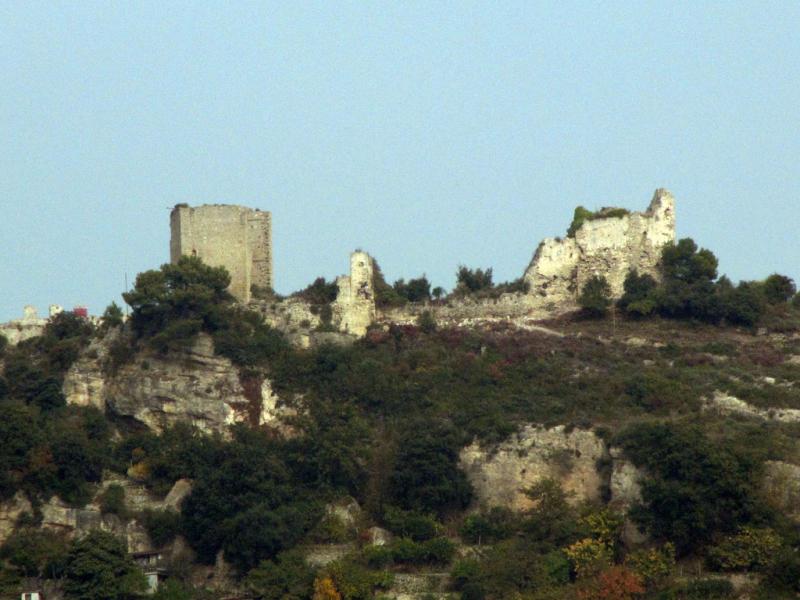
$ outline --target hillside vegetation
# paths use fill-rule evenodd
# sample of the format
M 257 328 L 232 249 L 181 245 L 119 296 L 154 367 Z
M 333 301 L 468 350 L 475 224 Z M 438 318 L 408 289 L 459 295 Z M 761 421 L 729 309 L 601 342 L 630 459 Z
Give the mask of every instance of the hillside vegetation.
M 375 327 L 356 343 L 297 349 L 226 295 L 227 273 L 192 258 L 141 274 L 125 299 L 134 311 L 126 325 L 113 308 L 99 330 L 71 314 L 55 318 L 40 337 L 3 350 L 0 389 L 0 500 L 7 502 L 22 492 L 32 503 L 0 550 L 2 593 L 10 594 L 50 581 L 69 598 L 136 598 L 145 591 L 141 575 L 119 540 L 102 531 L 74 541 L 41 525 L 41 505 L 55 495 L 77 507 L 95 498 L 105 473 L 134 478 L 162 497 L 181 478 L 194 482 L 180 512 L 152 511 L 132 515 L 121 492 L 107 490 L 99 500 L 104 512 L 145 523 L 154 545 L 166 548 L 184 538 L 192 551 L 170 565 L 170 578 L 154 598 L 218 598 L 230 593 L 207 589 L 196 573 L 222 556 L 231 567 L 230 587 L 239 597 L 273 599 L 360 599 L 398 596 L 397 585 L 409 575 L 446 576 L 442 587 L 408 597 L 557 599 L 712 598 L 794 598 L 800 590 L 800 537 L 790 509 L 765 483 L 769 464 L 800 465 L 800 419 L 781 418 L 777 411 L 800 410 L 800 305 L 792 280 L 779 275 L 737 285 L 717 276 L 717 258 L 687 239 L 664 249 L 662 281 L 630 273 L 622 300 L 612 302 L 602 281 L 589 282 L 581 295 L 582 311 L 528 330 L 506 323 L 467 328 L 440 328 L 428 314 L 418 326 Z M 61 389 L 65 372 L 93 339 L 109 336 L 108 375 L 140 353 L 170 354 L 202 332 L 211 335 L 217 353 L 230 359 L 244 376 L 266 378 L 292 414 L 279 430 L 236 425 L 228 437 L 205 435 L 185 423 L 156 433 L 88 407 L 67 406 Z M 527 491 L 531 504 L 523 512 L 481 503 L 460 462 L 461 449 L 475 441 L 490 449 L 528 424 L 591 431 L 641 472 L 641 500 L 626 509 L 609 503 L 610 492 L 596 502 L 576 502 L 554 478 L 544 478 Z M 721 393 L 740 400 L 752 413 L 720 411 L 711 400 Z M 322 544 L 342 550 L 335 560 L 319 565 L 304 558 Z M 395 286 L 407 299 L 428 298 L 429 283 Z M 332 508 L 352 500 L 360 507 L 349 520 Z M 375 525 L 393 534 L 386 544 L 374 544 Z M 623 532 L 634 525 L 646 535 L 634 544 Z M 610 456 L 595 467 L 609 480 Z

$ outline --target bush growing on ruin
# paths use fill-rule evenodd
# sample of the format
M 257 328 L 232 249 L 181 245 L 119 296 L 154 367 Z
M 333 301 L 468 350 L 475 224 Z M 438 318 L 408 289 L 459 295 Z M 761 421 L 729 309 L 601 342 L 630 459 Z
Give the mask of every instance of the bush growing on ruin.
M 573 219 L 567 232 L 567 237 L 574 237 L 577 232 L 585 222 L 597 219 L 606 218 L 616 218 L 625 216 L 631 213 L 629 210 L 622 208 L 603 208 L 598 211 L 591 211 L 582 206 L 577 206 L 574 211 Z
M 335 281 L 328 282 L 324 277 L 317 277 L 314 282 L 301 291 L 297 292 L 293 295 L 301 298 L 312 305 L 323 305 L 332 303 L 336 300 L 338 293 L 338 287 Z
M 611 289 L 605 277 L 599 276 L 593 276 L 585 284 L 578 299 L 578 303 L 585 315 L 592 318 L 599 318 L 605 316 L 611 304 Z
M 373 259 L 373 277 L 372 281 L 376 307 L 380 309 L 385 309 L 402 306 L 409 300 L 406 297 L 400 294 L 395 288 L 388 284 L 382 271 L 377 261 Z

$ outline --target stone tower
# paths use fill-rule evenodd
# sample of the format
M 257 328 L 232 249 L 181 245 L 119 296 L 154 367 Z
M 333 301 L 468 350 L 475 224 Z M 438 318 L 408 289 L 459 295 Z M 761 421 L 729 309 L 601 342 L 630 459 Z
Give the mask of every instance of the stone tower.
M 171 228 L 170 261 L 175 264 L 182 255 L 197 256 L 209 265 L 226 267 L 231 277 L 230 291 L 241 303 L 250 301 L 252 286 L 273 289 L 271 234 L 271 212 L 234 205 L 204 205 L 196 207 L 180 204 L 172 209 L 170 221 Z

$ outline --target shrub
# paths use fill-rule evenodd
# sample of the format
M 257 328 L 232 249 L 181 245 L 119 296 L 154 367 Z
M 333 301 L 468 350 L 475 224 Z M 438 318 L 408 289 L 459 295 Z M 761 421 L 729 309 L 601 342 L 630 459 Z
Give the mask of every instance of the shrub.
M 66 539 L 63 535 L 50 531 L 25 528 L 18 528 L 8 538 L 0 549 L 0 558 L 4 559 L 24 577 L 36 577 L 54 579 L 62 576 L 69 545 Z
M 165 264 L 158 270 L 150 270 L 137 275 L 133 291 L 123 293 L 123 298 L 133 309 L 131 320 L 133 329 L 139 337 L 146 338 L 153 347 L 163 352 L 183 344 L 201 330 L 212 332 L 217 329 L 223 311 L 219 309 L 228 305 L 233 300 L 226 288 L 230 283 L 230 276 L 224 268 L 205 265 L 198 257 L 182 256 L 177 264 Z
M 398 539 L 385 546 L 370 546 L 363 551 L 362 555 L 369 566 L 375 568 L 383 568 L 395 564 L 424 565 L 441 564 L 447 564 L 451 562 L 455 554 L 455 544 L 445 537 L 438 537 L 421 542 L 416 542 L 407 538 Z
M 372 571 L 352 561 L 342 560 L 330 564 L 323 570 L 323 575 L 331 578 L 335 585 L 336 590 L 340 593 L 343 600 L 371 600 L 375 589 L 386 589 L 391 585 L 393 578 L 390 573 Z
M 423 332 L 430 334 L 435 332 L 437 328 L 437 324 L 435 319 L 432 314 L 430 310 L 424 310 L 420 315 L 417 320 L 417 324 Z
M 323 277 L 318 277 L 307 287 L 303 290 L 292 295 L 294 295 L 301 298 L 310 304 L 319 305 L 329 304 L 336 300 L 338 293 L 338 287 L 335 281 L 329 282 Z
M 158 547 L 162 547 L 171 542 L 181 531 L 181 514 L 171 509 L 159 510 L 146 509 L 141 515 L 142 522 L 154 546 Z
M 469 543 L 485 544 L 491 544 L 511 537 L 518 528 L 520 524 L 519 520 L 513 512 L 503 507 L 493 507 L 487 511 L 474 514 L 467 517 L 459 530 L 460 535 Z
M 656 301 L 654 294 L 657 287 L 657 282 L 653 277 L 647 274 L 639 275 L 634 269 L 628 273 L 624 282 L 624 292 L 618 302 L 620 309 L 630 315 L 638 317 L 644 317 L 650 315 L 656 309 Z
M 667 424 L 644 423 L 629 427 L 617 437 L 615 444 L 620 445 L 635 464 L 650 473 L 642 486 L 643 504 L 633 509 L 632 515 L 658 539 L 665 539 L 674 542 L 679 553 L 686 554 L 706 544 L 717 534 L 730 533 L 738 527 L 764 517 L 765 512 L 754 483 L 759 480 L 760 464 L 732 443 L 724 441 L 711 441 L 696 427 Z
M 376 306 L 379 308 L 384 309 L 402 306 L 407 302 L 407 298 L 398 293 L 392 286 L 388 284 L 380 267 L 377 261 L 373 259 L 373 280 L 372 280 Z
M 261 561 L 258 566 L 249 572 L 244 582 L 248 591 L 257 598 L 267 600 L 278 598 L 285 600 L 300 600 L 308 598 L 314 586 L 315 580 L 313 571 L 306 563 L 302 553 L 294 551 L 280 553 L 274 561 L 270 560 Z
M 585 284 L 578 298 L 578 303 L 585 315 L 594 318 L 598 318 L 605 315 L 611 303 L 611 289 L 605 277 L 599 276 L 592 276 Z
M 589 577 L 595 575 L 608 567 L 612 564 L 613 554 L 610 547 L 605 543 L 599 540 L 590 538 L 586 538 L 576 542 L 568 547 L 565 552 L 572 566 L 572 568 L 577 578 Z
M 123 322 L 123 311 L 114 301 L 111 304 L 107 306 L 102 316 L 102 325 L 104 329 L 122 326 Z
M 789 301 L 796 293 L 796 286 L 794 281 L 790 278 L 786 276 L 778 274 L 772 274 L 763 281 L 762 290 L 767 303 L 772 305 L 783 304 Z
M 100 497 L 100 504 L 101 512 L 105 514 L 113 514 L 118 516 L 123 519 L 127 519 L 128 515 L 128 511 L 125 502 L 125 490 L 120 484 L 110 484 Z
M 567 237 L 574 237 L 577 232 L 585 222 L 597 219 L 606 218 L 616 218 L 625 216 L 631 213 L 627 209 L 607 207 L 595 212 L 589 210 L 579 205 L 575 210 L 572 222 L 567 232 Z
M 395 466 L 389 481 L 391 495 L 398 506 L 407 510 L 419 510 L 440 515 L 452 509 L 463 509 L 468 505 L 472 497 L 472 488 L 464 473 L 460 470 L 458 453 L 459 439 L 455 430 L 450 425 L 426 423 L 410 424 L 400 443 Z
M 634 573 L 638 575 L 644 584 L 650 587 L 669 577 L 673 570 L 675 565 L 675 548 L 671 543 L 667 543 L 662 546 L 648 549 L 643 549 L 637 550 L 629 554 L 626 558 L 625 563 Z
M 641 579 L 633 572 L 623 566 L 612 566 L 602 571 L 592 580 L 582 582 L 577 591 L 577 600 L 632 600 L 641 596 L 645 591 Z
M 424 274 L 421 277 L 409 280 L 407 283 L 401 278 L 394 283 L 393 287 L 396 292 L 410 302 L 422 302 L 430 299 L 431 295 L 431 285 Z
M 734 597 L 735 590 L 733 585 L 728 579 L 710 578 L 692 580 L 678 587 L 676 596 L 682 600 L 727 600 Z
M 760 528 L 744 526 L 735 534 L 727 536 L 708 550 L 708 560 L 713 569 L 738 571 L 745 570 L 762 570 L 768 568 L 774 560 L 782 544 L 781 539 L 775 531 L 769 528 Z
M 434 537 L 439 533 L 441 526 L 432 516 L 416 511 L 406 511 L 393 507 L 388 507 L 384 514 L 384 523 L 389 530 L 396 535 L 409 538 L 415 541 L 423 541 L 428 540 Z
M 479 268 L 471 269 L 462 265 L 458 267 L 456 275 L 457 282 L 456 291 L 461 294 L 472 294 L 480 291 L 489 289 L 493 287 L 492 276 L 492 268 L 488 268 L 484 270 Z
M 144 591 L 146 587 L 146 580 L 127 553 L 125 542 L 108 533 L 96 529 L 84 537 L 74 541 L 66 559 L 64 590 L 67 598 L 73 598 L 77 600 L 126 600 Z

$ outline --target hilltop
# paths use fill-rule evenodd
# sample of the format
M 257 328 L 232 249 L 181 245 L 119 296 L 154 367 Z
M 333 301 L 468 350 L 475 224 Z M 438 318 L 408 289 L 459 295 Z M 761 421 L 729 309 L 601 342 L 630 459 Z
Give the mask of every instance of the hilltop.
M 779 274 L 735 285 L 717 273 L 716 256 L 691 240 L 675 240 L 672 198 L 660 190 L 645 213 L 578 209 L 566 237 L 543 242 L 521 280 L 495 285 L 490 270 L 460 267 L 454 292 L 434 291 L 424 277 L 389 284 L 369 254 L 354 252 L 351 275 L 331 283 L 321 278 L 288 299 L 257 288 L 247 303 L 233 300 L 228 270 L 188 255 L 139 276 L 125 299 L 133 310 L 130 320 L 113 304 L 98 323 L 65 312 L 43 323 L 40 335 L 3 347 L 0 384 L 0 553 L 2 594 L 43 589 L 50 598 L 131 598 L 144 594 L 143 573 L 161 581 L 156 598 L 549 598 L 792 598 L 800 589 L 797 500 L 800 496 L 800 303 L 793 281 Z

